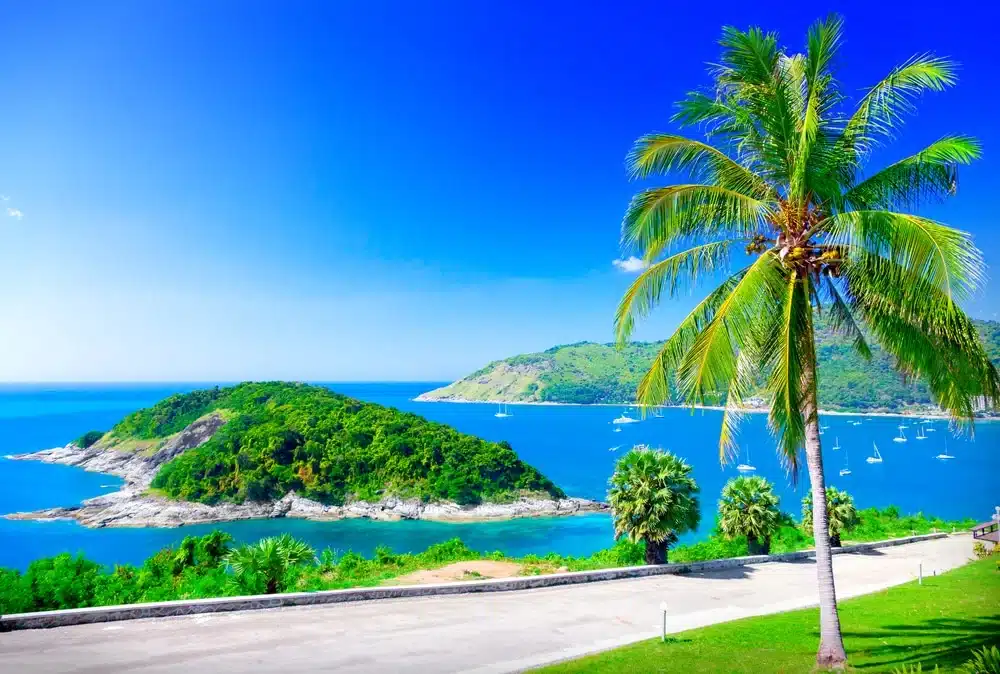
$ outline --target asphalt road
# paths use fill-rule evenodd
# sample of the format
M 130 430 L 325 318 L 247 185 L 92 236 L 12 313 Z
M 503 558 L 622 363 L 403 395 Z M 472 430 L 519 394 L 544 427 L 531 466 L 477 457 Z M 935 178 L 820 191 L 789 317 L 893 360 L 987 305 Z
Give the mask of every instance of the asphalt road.
M 331 672 L 499 672 L 514 671 L 656 636 L 661 628 L 660 602 L 668 604 L 667 631 L 677 631 L 738 618 L 813 605 L 817 600 L 813 562 L 766 564 L 713 573 L 656 577 L 503 593 L 421 598 L 119 622 L 0 634 L 0 671 L 15 673 L 63 672 L 113 674 L 132 672 L 294 673 Z M 925 575 L 959 566 L 971 557 L 972 541 L 965 535 L 834 558 L 839 598 L 864 594 L 914 579 L 922 561 Z

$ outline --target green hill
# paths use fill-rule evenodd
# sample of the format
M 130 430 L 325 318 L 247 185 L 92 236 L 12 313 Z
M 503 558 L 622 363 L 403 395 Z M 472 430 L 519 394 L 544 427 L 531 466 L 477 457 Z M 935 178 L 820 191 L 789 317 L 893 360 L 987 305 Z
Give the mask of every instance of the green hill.
M 461 380 L 422 395 L 420 400 L 456 400 L 593 404 L 633 402 L 637 385 L 663 343 L 633 343 L 620 350 L 611 345 L 582 342 L 553 348 L 540 353 L 526 354 L 494 362 Z M 854 352 L 850 340 L 833 332 L 822 320 L 817 328 L 817 350 L 819 358 L 819 398 L 823 409 L 850 411 L 899 411 L 907 408 L 928 407 L 933 404 L 925 385 L 905 380 L 894 368 L 890 356 L 876 347 L 871 362 L 866 362 Z M 995 321 L 975 321 L 993 362 L 1000 364 L 1000 324 Z
M 386 496 L 415 497 L 468 504 L 509 499 L 521 492 L 540 492 L 563 497 L 562 491 L 535 469 L 520 461 L 508 443 L 488 442 L 418 416 L 339 395 L 323 387 L 285 383 L 246 383 L 231 387 L 207 389 L 174 396 L 127 416 L 99 441 L 99 446 L 157 456 L 168 450 L 172 439 L 198 419 L 220 417 L 225 423 L 213 425 L 211 437 L 204 444 L 188 449 L 161 466 L 151 485 L 172 498 L 210 503 L 221 501 L 266 501 L 280 498 L 291 490 L 324 504 L 341 504 L 350 498 L 376 501 Z

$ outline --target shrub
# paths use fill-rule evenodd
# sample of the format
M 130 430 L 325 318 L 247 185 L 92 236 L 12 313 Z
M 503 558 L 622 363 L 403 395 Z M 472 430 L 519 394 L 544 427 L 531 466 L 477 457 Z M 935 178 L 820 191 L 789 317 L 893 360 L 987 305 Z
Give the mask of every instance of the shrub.
M 91 446 L 103 437 L 105 433 L 103 431 L 91 430 L 82 435 L 72 443 L 79 447 L 85 449 Z
M 996 646 L 988 647 L 984 646 L 979 650 L 973 651 L 971 659 L 964 664 L 962 670 L 968 674 L 1000 674 L 1000 650 Z

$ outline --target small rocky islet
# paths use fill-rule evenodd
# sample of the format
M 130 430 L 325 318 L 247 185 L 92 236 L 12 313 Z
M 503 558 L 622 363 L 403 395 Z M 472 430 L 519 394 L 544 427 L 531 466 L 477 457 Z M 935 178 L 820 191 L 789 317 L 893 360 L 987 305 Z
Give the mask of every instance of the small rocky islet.
M 412 414 L 342 396 L 322 387 L 278 382 L 242 384 L 172 396 L 154 406 L 131 414 L 104 435 L 92 434 L 64 446 L 9 458 L 73 466 L 124 478 L 121 490 L 86 500 L 79 505 L 6 515 L 12 519 L 73 519 L 88 527 L 167 527 L 241 520 L 286 517 L 322 520 L 365 518 L 380 520 L 420 519 L 442 521 L 477 521 L 576 514 L 606 510 L 607 504 L 568 496 L 535 469 L 521 461 L 507 443 L 492 443 Z

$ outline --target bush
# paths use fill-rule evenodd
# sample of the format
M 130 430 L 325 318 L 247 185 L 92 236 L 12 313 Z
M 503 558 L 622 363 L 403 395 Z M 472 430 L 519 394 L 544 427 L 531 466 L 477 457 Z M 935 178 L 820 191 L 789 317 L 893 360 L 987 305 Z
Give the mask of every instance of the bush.
M 91 446 L 103 437 L 105 433 L 103 431 L 91 430 L 76 439 L 73 443 L 77 446 L 84 449 L 88 448 Z
M 988 647 L 984 646 L 979 650 L 973 651 L 972 658 L 964 664 L 962 670 L 968 674 L 1000 674 L 1000 650 L 996 646 Z

